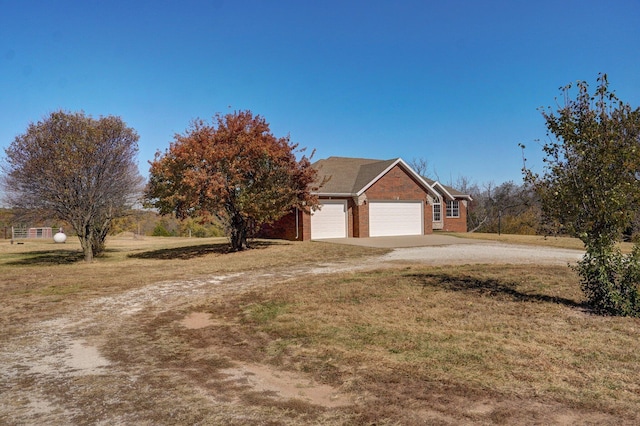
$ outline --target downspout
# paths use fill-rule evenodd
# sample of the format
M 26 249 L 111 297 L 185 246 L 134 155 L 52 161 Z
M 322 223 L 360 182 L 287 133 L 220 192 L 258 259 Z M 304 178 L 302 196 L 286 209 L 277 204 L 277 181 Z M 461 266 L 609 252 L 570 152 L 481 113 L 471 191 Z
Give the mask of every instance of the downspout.
M 296 242 L 299 238 L 299 211 L 298 207 L 295 208 L 296 224 Z

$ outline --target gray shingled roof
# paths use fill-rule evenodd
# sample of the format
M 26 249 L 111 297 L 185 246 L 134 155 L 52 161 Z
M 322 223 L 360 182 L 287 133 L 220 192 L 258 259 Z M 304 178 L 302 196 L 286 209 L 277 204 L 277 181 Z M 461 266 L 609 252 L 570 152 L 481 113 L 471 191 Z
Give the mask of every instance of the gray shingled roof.
M 445 185 L 442 184 L 438 182 L 438 184 L 445 188 L 449 193 L 450 194 L 455 197 L 468 197 L 468 194 L 465 194 L 449 186 Z M 433 184 L 437 181 L 424 177 L 423 178 L 428 184 L 433 186 Z
M 329 158 L 317 161 L 312 165 L 318 172 L 318 176 L 315 184 L 318 185 L 326 178 L 329 180 L 319 189 L 318 193 L 323 194 L 344 194 L 355 195 L 368 185 L 385 170 L 399 159 L 382 160 L 344 157 L 329 157 Z M 452 188 L 442 185 L 453 197 L 465 197 L 468 196 Z M 431 186 L 435 181 L 426 178 L 422 178 Z
M 318 172 L 318 177 L 316 184 L 321 183 L 323 179 L 328 178 L 330 179 L 319 189 L 318 193 L 333 194 L 356 194 L 370 183 L 398 159 L 384 160 L 340 157 L 331 157 L 316 162 L 312 165 Z

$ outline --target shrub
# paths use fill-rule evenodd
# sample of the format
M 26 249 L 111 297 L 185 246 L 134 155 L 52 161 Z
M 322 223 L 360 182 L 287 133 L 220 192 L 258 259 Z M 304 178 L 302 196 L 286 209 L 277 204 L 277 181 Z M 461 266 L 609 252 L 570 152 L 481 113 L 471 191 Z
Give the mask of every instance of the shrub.
M 593 249 L 588 249 L 585 255 L 575 268 L 581 279 L 581 288 L 587 298 L 588 303 L 600 314 L 640 317 L 640 294 L 638 288 L 640 281 L 640 246 L 636 245 L 630 254 L 624 256 L 618 249 L 610 248 L 597 250 Z
M 152 236 L 162 236 L 164 237 L 175 236 L 175 231 L 171 231 L 167 229 L 167 223 L 164 221 L 162 221 L 156 225 L 153 231 Z

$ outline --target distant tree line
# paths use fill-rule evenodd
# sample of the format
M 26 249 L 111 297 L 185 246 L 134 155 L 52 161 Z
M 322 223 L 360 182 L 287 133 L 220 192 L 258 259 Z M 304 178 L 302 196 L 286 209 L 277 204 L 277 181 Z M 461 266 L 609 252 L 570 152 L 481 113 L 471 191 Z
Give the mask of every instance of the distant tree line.
M 418 174 L 429 179 L 438 181 L 472 197 L 468 205 L 467 216 L 467 226 L 468 232 L 500 233 L 529 235 L 552 232 L 541 220 L 541 210 L 539 201 L 534 191 L 523 183 L 519 184 L 512 181 L 497 184 L 490 182 L 480 184 L 472 181 L 469 177 L 459 176 L 455 181 L 443 182 L 438 175 L 437 171 L 431 168 L 428 160 L 422 157 L 413 159 L 408 163 Z
M 467 219 L 467 223 L 469 232 L 480 232 L 533 235 L 546 232 L 540 220 L 540 207 L 534 193 L 523 184 L 518 185 L 511 180 L 498 185 L 491 182 L 480 185 L 474 184 L 465 189 L 474 199 L 470 202 Z
M 181 220 L 171 216 L 161 215 L 151 210 L 145 209 L 133 209 L 123 213 L 123 216 L 114 219 L 108 235 L 113 236 L 128 234 L 132 236 L 168 236 L 205 238 L 210 237 L 224 237 L 224 230 L 222 225 L 218 223 L 204 223 L 196 218 L 189 218 Z M 76 236 L 72 227 L 66 222 L 54 218 L 36 217 L 33 213 L 9 208 L 0 208 L 0 238 L 11 238 L 11 227 L 50 227 L 56 230 L 60 228 L 69 236 Z

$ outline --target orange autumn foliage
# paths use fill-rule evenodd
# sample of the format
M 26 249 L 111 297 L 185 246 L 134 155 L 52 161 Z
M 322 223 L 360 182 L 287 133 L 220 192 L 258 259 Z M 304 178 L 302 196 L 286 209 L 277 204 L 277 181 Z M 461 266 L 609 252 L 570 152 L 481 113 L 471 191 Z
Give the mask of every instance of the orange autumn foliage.
M 214 125 L 199 119 L 194 121 L 184 134 L 177 134 L 167 150 L 162 154 L 159 150 L 151 164 L 149 185 L 145 194 L 149 202 L 163 214 L 173 213 L 179 218 L 192 217 L 209 218 L 216 217 L 225 225 L 234 250 L 241 250 L 247 247 L 247 239 L 263 225 L 276 221 L 295 207 L 307 211 L 318 204 L 317 198 L 309 192 L 317 174 L 306 155 L 297 160 L 296 153 L 303 152 L 287 137 L 275 138 L 264 118 L 249 111 L 243 111 L 214 116 Z

